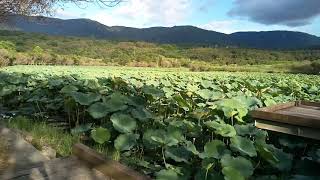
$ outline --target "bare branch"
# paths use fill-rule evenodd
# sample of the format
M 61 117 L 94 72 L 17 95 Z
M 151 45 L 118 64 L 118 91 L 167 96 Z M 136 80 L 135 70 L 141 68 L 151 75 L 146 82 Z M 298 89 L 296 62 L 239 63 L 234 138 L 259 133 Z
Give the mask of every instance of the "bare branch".
M 71 2 L 71 3 L 92 4 L 97 4 L 100 6 L 108 7 L 112 7 L 117 6 L 120 2 L 121 4 L 122 0 L 0 0 L 0 19 L 3 19 L 8 16 L 13 15 L 48 15 L 52 13 L 54 9 L 54 6 L 58 4 L 63 4 Z

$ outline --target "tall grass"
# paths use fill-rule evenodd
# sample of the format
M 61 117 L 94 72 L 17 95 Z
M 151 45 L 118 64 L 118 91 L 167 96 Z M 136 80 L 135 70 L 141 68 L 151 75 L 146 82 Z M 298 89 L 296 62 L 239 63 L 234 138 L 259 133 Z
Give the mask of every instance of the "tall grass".
M 28 133 L 32 136 L 32 140 L 31 144 L 37 148 L 37 149 L 41 150 L 41 148 L 45 146 L 49 146 L 56 150 L 57 154 L 61 156 L 67 156 L 71 155 L 72 151 L 72 146 L 76 143 L 81 142 L 80 135 L 70 134 L 72 133 L 65 132 L 57 128 L 48 125 L 45 121 L 32 120 L 25 117 L 19 116 L 12 119 L 8 120 L 6 124 L 7 124 L 8 128 L 17 129 Z M 120 154 L 109 144 L 103 145 L 99 145 L 91 142 L 82 142 L 95 150 L 100 153 L 104 156 L 118 161 L 120 158 Z
M 31 143 L 36 147 L 40 148 L 44 146 L 49 146 L 56 150 L 57 154 L 61 155 L 62 156 L 67 156 L 71 154 L 72 149 L 72 145 L 78 142 L 79 142 L 79 136 L 70 134 L 59 129 L 51 126 L 43 122 L 40 122 L 35 120 L 31 120 L 27 118 L 19 116 L 19 117 L 14 118 L 9 120 L 7 124 L 8 127 L 18 129 L 29 133 L 32 137 L 32 141 Z

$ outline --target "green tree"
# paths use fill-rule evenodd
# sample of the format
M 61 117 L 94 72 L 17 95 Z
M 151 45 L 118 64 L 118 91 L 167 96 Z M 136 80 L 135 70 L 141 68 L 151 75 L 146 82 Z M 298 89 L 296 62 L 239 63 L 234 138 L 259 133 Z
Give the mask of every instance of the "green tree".
M 0 49 L 5 49 L 11 51 L 15 51 L 16 49 L 16 45 L 10 41 L 0 41 Z

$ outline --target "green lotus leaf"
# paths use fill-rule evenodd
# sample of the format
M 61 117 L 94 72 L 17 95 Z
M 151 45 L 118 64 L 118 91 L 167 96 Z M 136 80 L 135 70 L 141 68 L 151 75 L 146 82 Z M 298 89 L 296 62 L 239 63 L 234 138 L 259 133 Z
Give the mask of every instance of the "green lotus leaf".
M 224 168 L 228 167 L 233 169 L 239 172 L 240 172 L 241 175 L 246 178 L 250 177 L 253 173 L 254 169 L 251 162 L 248 160 L 242 157 L 237 157 L 235 158 L 229 155 L 224 155 L 221 160 L 221 164 L 222 168 Z
M 236 115 L 238 112 L 236 111 L 232 108 L 227 107 L 223 107 L 222 110 L 224 112 L 224 116 L 228 118 L 230 118 Z
M 172 85 L 170 80 L 162 79 L 161 80 L 161 84 L 163 84 L 163 85 L 168 87 L 172 86 Z
M 277 163 L 274 163 L 273 160 L 267 160 L 272 166 L 280 170 L 281 171 L 290 171 L 292 167 L 292 163 L 293 157 L 292 155 L 284 152 L 280 149 L 277 148 L 272 145 L 267 145 L 267 147 L 272 153 L 275 157 L 275 158 L 279 160 Z
M 188 92 L 193 92 L 191 93 L 198 91 L 199 89 L 198 85 L 191 84 L 187 84 L 187 87 L 186 88 Z
M 251 157 L 253 157 L 257 156 L 257 154 L 254 145 L 252 141 L 244 137 L 238 136 L 236 136 L 231 138 L 231 144 L 230 146 L 233 151 L 237 151 L 243 154 L 247 155 Z
M 247 115 L 248 113 L 248 109 L 244 108 L 243 108 L 239 107 L 241 108 L 237 108 L 238 113 L 238 117 L 241 119 Z
M 196 155 L 200 154 L 199 153 L 196 148 L 194 144 L 190 141 L 187 141 L 186 144 L 186 149 Z
M 133 117 L 143 122 L 145 122 L 152 118 L 153 116 L 150 111 L 146 110 L 148 109 L 140 108 L 136 108 L 138 109 L 132 109 L 131 113 Z
M 232 99 L 224 99 L 220 101 L 219 105 L 222 107 L 226 107 L 232 109 L 236 109 L 240 107 L 244 107 L 244 104 L 239 101 L 240 100 Z
M 86 79 L 84 82 L 84 86 L 89 88 L 95 90 L 99 89 L 100 85 L 97 80 L 98 79 Z
M 165 139 L 166 133 L 164 130 L 160 129 L 150 129 L 146 131 L 143 136 L 143 141 L 144 145 L 150 148 L 154 148 L 159 147 L 165 143 Z
M 221 110 L 223 111 L 225 116 L 228 118 L 230 118 L 236 115 L 237 115 L 236 119 L 241 122 L 243 122 L 242 118 L 246 116 L 248 114 L 248 110 L 247 108 L 251 107 L 252 103 L 251 101 L 248 102 L 246 97 L 243 98 L 237 97 L 241 99 L 239 99 L 233 98 L 235 99 L 226 99 L 219 101 L 219 105 Z M 247 103 L 249 104 L 246 104 Z
M 218 140 L 214 140 L 210 142 L 207 142 L 204 147 L 204 152 L 199 156 L 202 158 L 214 158 L 219 159 L 226 154 L 228 154 L 230 153 L 227 149 L 225 144 L 222 141 Z
M 208 171 L 213 168 L 214 168 L 217 162 L 217 160 L 212 158 L 206 158 L 202 160 L 201 163 L 201 167 L 204 169 L 208 170 Z
M 136 145 L 136 142 L 139 137 L 139 135 L 135 134 L 122 134 L 120 135 L 116 138 L 114 142 L 114 146 L 117 150 L 121 151 L 125 151 L 130 150 Z
M 267 131 L 262 130 L 258 129 L 257 130 L 257 131 L 255 135 L 255 142 L 258 143 L 262 143 L 262 144 L 266 142 L 266 139 L 268 135 Z
M 178 174 L 178 173 L 171 169 L 164 169 L 156 173 L 156 180 L 180 180 L 180 178 Z
M 308 92 L 309 90 L 309 93 L 316 93 L 320 91 L 318 90 L 320 90 L 317 86 L 313 85 L 309 88 Z
M 256 97 L 242 96 L 238 96 L 233 98 L 242 103 L 243 105 L 243 107 L 247 109 L 250 109 L 258 106 L 260 107 L 262 106 L 262 102 L 258 99 Z
M 231 137 L 236 136 L 236 131 L 233 126 L 232 126 L 221 121 L 209 121 L 205 122 L 205 125 L 209 128 L 214 129 L 216 134 L 218 134 L 224 137 Z
M 192 110 L 192 106 L 179 94 L 176 95 L 172 98 L 176 101 L 180 108 L 184 109 L 186 111 L 190 111 Z
M 94 93 L 86 93 L 76 92 L 72 92 L 71 95 L 74 99 L 77 102 L 82 105 L 86 105 L 87 106 L 93 103 L 94 102 L 96 102 L 100 100 L 101 99 L 101 95 Z
M 136 129 L 137 125 L 136 120 L 134 119 L 130 116 L 126 114 L 116 113 L 109 117 L 113 124 L 113 127 L 118 131 L 122 133 L 130 133 L 134 130 Z
M 274 164 L 279 163 L 279 159 L 277 159 L 277 157 L 269 150 L 267 145 L 265 144 L 259 144 L 259 143 L 255 145 L 258 153 L 263 159 L 271 163 L 272 164 Z
M 75 86 L 71 85 L 67 85 L 63 87 L 60 91 L 60 93 L 70 94 L 70 93 L 78 91 L 78 88 Z
M 219 173 L 212 170 L 208 171 L 205 169 L 199 169 L 195 175 L 194 180 L 224 180 L 224 176 Z
M 208 89 L 202 89 L 196 92 L 201 98 L 202 98 L 206 100 L 212 99 L 211 98 L 213 95 L 212 91 Z
M 110 114 L 109 106 L 105 103 L 98 102 L 93 104 L 88 108 L 89 115 L 90 114 L 93 118 L 98 119 L 105 117 L 109 112 Z
M 192 117 L 199 120 L 200 118 L 201 120 L 204 116 L 208 115 L 209 112 L 204 110 L 205 109 L 199 108 L 195 110 L 192 112 Z
M 100 143 L 98 144 L 102 144 L 104 143 L 110 139 L 111 135 L 108 129 L 100 127 L 98 128 L 96 128 L 91 131 L 91 136 L 95 142 Z
M 80 134 L 86 132 L 90 130 L 92 126 L 92 123 L 85 123 L 87 124 L 83 124 L 75 127 L 76 128 L 71 129 L 71 133 L 74 134 Z
M 181 130 L 182 129 L 176 128 L 178 127 L 169 126 L 167 129 L 167 134 L 166 132 L 167 137 L 171 140 L 166 142 L 170 143 L 169 142 L 176 144 L 175 143 L 177 142 L 175 141 L 181 142 L 185 140 L 184 136 Z
M 151 96 L 154 98 L 160 98 L 164 96 L 164 92 L 161 90 L 153 86 L 144 86 L 142 89 L 143 93 Z
M 180 146 L 178 147 L 170 147 L 166 148 L 165 152 L 165 156 L 172 159 L 177 162 L 182 162 L 189 163 L 189 161 L 188 161 L 190 158 L 192 154 L 192 153 L 185 148 L 186 147 Z
M 55 87 L 59 87 L 57 86 L 63 85 L 64 81 L 61 79 L 49 79 L 48 82 L 50 88 Z
M 202 89 L 196 92 L 196 93 L 202 98 L 206 100 L 217 100 L 222 98 L 223 96 L 224 95 L 220 92 L 214 91 L 207 89 Z
M 16 86 L 14 85 L 5 85 L 7 86 L 3 86 L 0 90 L 0 97 L 4 96 L 9 95 L 15 91 L 16 90 Z
M 148 130 L 143 134 L 144 145 L 150 148 L 154 148 L 162 146 L 174 146 L 176 145 L 184 139 L 184 138 L 181 132 L 173 130 L 169 130 L 167 131 L 160 129 L 156 129 L 152 130 Z
M 266 99 L 264 102 L 265 105 L 267 106 L 271 106 L 277 104 L 273 99 Z
M 245 177 L 237 170 L 231 167 L 224 167 L 222 170 L 223 176 L 224 174 L 224 179 L 227 180 L 245 180 Z
M 254 124 L 238 125 L 238 124 L 233 127 L 236 129 L 237 134 L 243 136 L 248 135 L 253 136 L 251 135 L 256 135 L 259 130 L 254 126 Z
M 213 86 L 213 83 L 210 81 L 206 80 L 202 80 L 201 82 L 201 86 L 202 86 L 207 89 Z
M 108 111 L 111 112 L 121 111 L 126 109 L 128 108 L 127 104 L 132 104 L 132 103 L 129 98 L 119 93 L 113 93 L 110 97 L 110 99 L 105 102 L 106 106 L 108 107 Z
M 166 98 L 171 98 L 172 96 L 172 94 L 173 96 L 175 92 L 171 89 L 173 88 L 165 87 L 162 89 L 165 94 Z

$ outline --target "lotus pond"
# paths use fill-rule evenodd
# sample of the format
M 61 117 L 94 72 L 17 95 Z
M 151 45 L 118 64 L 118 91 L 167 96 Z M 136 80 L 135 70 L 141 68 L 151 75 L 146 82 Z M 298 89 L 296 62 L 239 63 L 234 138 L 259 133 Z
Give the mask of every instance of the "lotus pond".
M 318 171 L 320 160 L 320 149 L 319 142 L 260 130 L 255 128 L 249 113 L 253 109 L 278 103 L 297 100 L 320 101 L 320 76 L 284 74 L 250 73 L 200 72 L 189 72 L 183 69 L 156 69 L 140 68 L 49 66 L 15 66 L 0 69 L 0 112 L 8 113 L 44 119 L 54 117 L 65 119 L 69 126 L 68 132 L 75 135 L 84 135 L 89 137 L 89 141 L 103 147 L 112 147 L 119 155 L 120 161 L 156 179 L 224 179 L 229 180 L 258 179 L 317 179 L 320 175 Z

